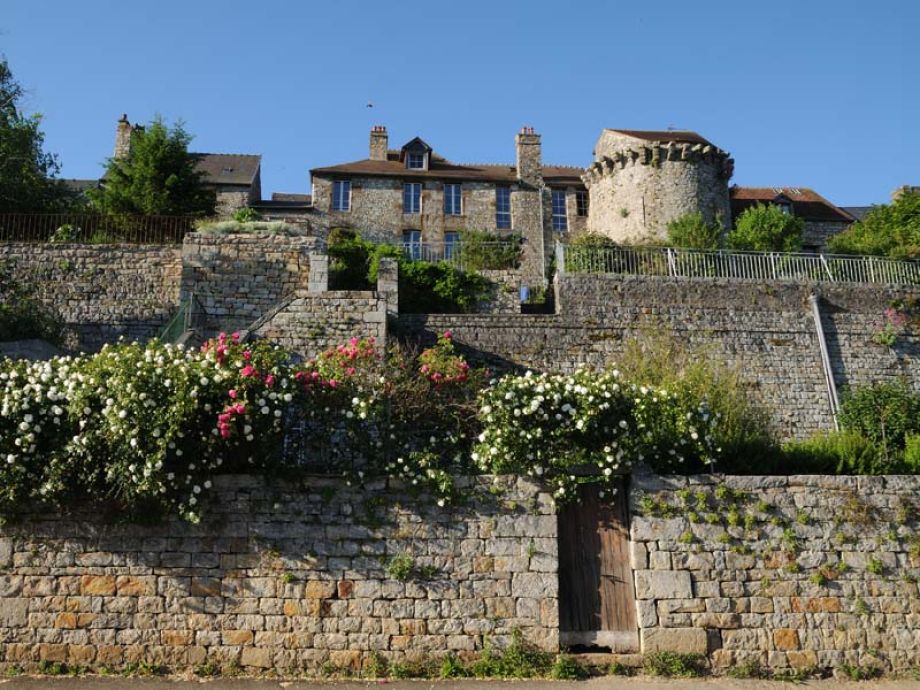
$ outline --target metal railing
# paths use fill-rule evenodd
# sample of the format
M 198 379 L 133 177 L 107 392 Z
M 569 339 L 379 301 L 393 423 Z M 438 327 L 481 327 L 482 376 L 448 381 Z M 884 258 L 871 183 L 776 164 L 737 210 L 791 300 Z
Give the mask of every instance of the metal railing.
M 519 241 L 490 241 L 467 243 L 458 240 L 454 242 L 423 242 L 403 241 L 399 245 L 408 258 L 433 262 L 445 261 L 461 270 L 498 270 L 519 267 L 522 248 Z
M 709 251 L 660 247 L 581 247 L 569 245 L 558 245 L 557 263 L 565 273 L 592 273 L 695 278 L 722 278 L 765 281 L 798 281 L 903 284 L 920 284 L 920 262 L 895 260 L 882 257 L 868 256 L 791 253 Z
M 116 243 L 147 244 L 181 244 L 185 235 L 194 230 L 198 218 L 190 216 L 150 216 L 83 214 L 13 214 L 0 214 L 0 242 L 61 243 L 109 244 Z

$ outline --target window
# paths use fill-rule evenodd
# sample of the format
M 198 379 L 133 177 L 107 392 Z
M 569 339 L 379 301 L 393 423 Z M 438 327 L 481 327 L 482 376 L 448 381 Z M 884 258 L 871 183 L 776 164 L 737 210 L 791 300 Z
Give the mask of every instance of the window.
M 510 187 L 496 187 L 496 226 L 500 229 L 511 229 L 511 214 Z
M 406 183 L 404 186 L 404 203 L 403 214 L 416 214 L 420 213 L 421 199 L 421 183 Z
M 403 249 L 407 256 L 412 259 L 417 260 L 421 258 L 422 250 L 421 231 L 417 230 L 404 230 L 402 237 Z
M 553 230 L 560 231 L 567 231 L 566 195 L 565 190 L 552 190 L 552 224 Z
M 462 215 L 462 205 L 461 184 L 444 184 L 444 215 Z
M 417 153 L 407 152 L 406 157 L 406 167 L 410 169 L 425 170 L 425 153 Z
M 576 193 L 576 212 L 578 217 L 585 217 L 588 215 L 589 203 L 589 199 L 588 192 L 584 190 L 578 190 Z
M 784 214 L 789 215 L 793 215 L 793 211 L 791 202 L 783 200 L 777 203 L 778 207 Z
M 350 211 L 350 200 L 351 190 L 350 181 L 347 180 L 333 181 L 333 188 L 332 209 L 335 211 Z
M 444 232 L 444 260 L 450 260 L 459 256 L 460 244 L 460 239 L 459 232 L 453 231 Z

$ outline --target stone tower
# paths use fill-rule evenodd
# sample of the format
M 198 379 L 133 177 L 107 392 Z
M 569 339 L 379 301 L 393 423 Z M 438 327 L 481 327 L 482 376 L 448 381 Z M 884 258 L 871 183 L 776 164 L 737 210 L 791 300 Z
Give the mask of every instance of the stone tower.
M 728 153 L 718 148 L 696 133 L 688 131 L 640 131 L 604 129 L 596 143 L 594 152 L 595 162 L 586 169 L 583 178 L 590 196 L 587 230 L 623 243 L 638 240 L 665 241 L 668 222 L 689 213 L 700 212 L 708 223 L 720 218 L 726 227 L 731 221 L 728 181 L 733 173 L 733 162 Z

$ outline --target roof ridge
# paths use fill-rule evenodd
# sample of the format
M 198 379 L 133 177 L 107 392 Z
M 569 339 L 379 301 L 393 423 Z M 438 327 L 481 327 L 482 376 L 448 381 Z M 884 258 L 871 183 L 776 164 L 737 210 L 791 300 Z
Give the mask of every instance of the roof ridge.
M 256 157 L 261 158 L 263 154 L 260 153 L 256 154 L 241 153 L 223 152 L 191 152 L 190 151 L 191 155 L 200 156 L 225 156 L 248 157 Z

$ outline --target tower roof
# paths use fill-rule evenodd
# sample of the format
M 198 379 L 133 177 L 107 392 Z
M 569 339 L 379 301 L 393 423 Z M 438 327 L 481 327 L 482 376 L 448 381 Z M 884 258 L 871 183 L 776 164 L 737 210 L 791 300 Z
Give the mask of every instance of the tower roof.
M 712 143 L 694 131 L 686 130 L 636 130 L 605 128 L 609 131 L 645 141 L 655 141 L 664 142 L 669 141 L 687 143 L 696 143 L 706 145 L 713 145 Z

